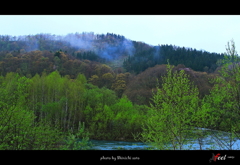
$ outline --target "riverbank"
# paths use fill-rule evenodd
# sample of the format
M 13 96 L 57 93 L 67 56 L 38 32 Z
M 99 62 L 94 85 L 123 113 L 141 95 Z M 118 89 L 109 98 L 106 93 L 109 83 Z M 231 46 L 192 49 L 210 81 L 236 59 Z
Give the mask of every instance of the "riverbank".
M 233 135 L 227 132 L 215 130 L 213 130 L 206 128 L 196 128 L 196 131 L 200 129 L 200 135 L 198 138 L 194 137 L 192 138 L 188 138 L 188 143 L 184 145 L 182 149 L 185 150 L 235 150 L 239 150 L 240 148 L 240 136 L 236 137 L 236 135 L 233 139 Z M 149 150 L 154 150 L 154 147 L 153 147 L 142 142 L 136 141 L 126 141 L 128 140 L 121 141 L 101 140 L 90 140 L 95 146 L 94 150 L 95 149 L 100 150 L 146 150 L 151 149 Z M 170 142 L 168 146 L 171 146 Z M 196 133 L 198 132 L 193 132 Z
M 231 134 L 226 132 L 208 129 L 209 128 L 196 128 L 196 132 L 194 131 L 192 135 L 191 135 L 185 140 L 188 140 L 188 143 L 184 144 L 183 150 L 200 150 L 219 149 L 219 150 L 226 149 L 232 149 L 236 150 L 240 149 L 240 137 L 232 139 L 232 142 L 230 139 L 232 138 Z M 117 138 L 119 139 L 113 140 L 97 139 L 88 139 L 90 140 L 84 142 L 84 145 L 86 145 L 90 147 L 87 149 L 94 150 L 146 150 L 151 149 L 149 150 L 154 150 L 154 148 L 149 144 L 148 146 L 147 144 L 143 142 L 137 141 L 133 139 Z M 64 143 L 58 143 L 55 148 L 56 149 L 61 149 L 61 147 L 64 147 Z M 76 141 L 81 143 L 81 138 Z M 171 143 L 169 143 L 169 146 L 171 146 Z

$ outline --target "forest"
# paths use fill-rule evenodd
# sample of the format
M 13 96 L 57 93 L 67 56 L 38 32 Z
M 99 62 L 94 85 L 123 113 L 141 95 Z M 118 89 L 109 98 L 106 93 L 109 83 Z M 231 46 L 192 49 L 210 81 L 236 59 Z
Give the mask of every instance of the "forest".
M 163 143 L 173 141 L 186 134 L 191 134 L 190 130 L 196 127 L 207 128 L 232 132 L 236 135 L 240 132 L 239 113 L 240 94 L 239 89 L 239 65 L 240 60 L 235 50 L 235 44 L 233 40 L 229 43 L 225 54 L 219 54 L 171 45 L 165 45 L 151 46 L 145 43 L 129 40 L 123 36 L 110 33 L 104 34 L 97 34 L 84 32 L 59 36 L 48 34 L 42 34 L 23 36 L 0 35 L 0 42 L 0 150 L 18 150 L 89 149 L 89 139 L 106 140 L 120 140 L 133 141 L 140 139 L 145 142 L 151 142 L 160 149 L 164 149 Z M 183 138 L 177 141 L 179 145 L 172 143 L 176 148 L 182 145 Z M 82 138 L 81 142 L 75 141 Z

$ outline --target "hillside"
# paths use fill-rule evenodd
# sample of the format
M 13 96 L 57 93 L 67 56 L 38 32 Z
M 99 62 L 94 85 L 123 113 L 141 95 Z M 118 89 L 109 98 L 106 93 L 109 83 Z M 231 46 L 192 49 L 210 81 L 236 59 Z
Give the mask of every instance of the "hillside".
M 92 33 L 81 33 L 69 34 L 65 36 L 59 36 L 48 34 L 42 34 L 23 36 L 0 36 L 0 61 L 4 58 L 7 53 L 12 52 L 15 56 L 18 55 L 37 50 L 55 52 L 60 50 L 66 54 L 69 58 L 73 58 L 83 60 L 85 59 L 102 63 L 111 62 L 112 66 L 119 67 L 123 66 L 126 71 L 138 74 L 143 71 L 158 64 L 166 64 L 168 58 L 171 65 L 185 64 L 185 66 L 197 71 L 213 72 L 217 68 L 216 61 L 223 58 L 223 54 L 212 53 L 204 51 L 200 51 L 190 48 L 179 47 L 171 45 L 165 45 L 151 46 L 145 43 L 130 40 L 123 36 L 110 33 L 105 34 L 96 34 Z M 121 63 L 119 63 L 118 59 L 121 59 Z
M 205 95 L 211 87 L 206 79 L 211 76 L 218 66 L 216 63 L 223 58 L 223 54 L 211 53 L 204 51 L 198 51 L 195 49 L 166 45 L 151 46 L 145 43 L 130 40 L 123 36 L 109 33 L 100 35 L 92 33 L 76 33 L 63 36 L 59 36 L 47 34 L 42 34 L 23 36 L 0 36 L 0 73 L 4 76 L 9 72 L 14 72 L 28 77 L 32 77 L 36 74 L 40 75 L 44 72 L 47 74 L 57 70 L 61 76 L 68 75 L 71 79 L 75 79 L 79 73 L 83 73 L 89 82 L 99 87 L 106 87 L 115 91 L 120 98 L 125 93 L 134 103 L 141 104 L 148 104 L 152 94 L 151 90 L 156 87 L 156 83 L 155 79 L 164 74 L 161 69 L 166 64 L 168 59 L 170 64 L 176 66 L 183 65 L 183 68 L 190 68 L 191 72 L 201 75 L 198 79 L 191 79 L 196 82 L 205 81 L 199 84 L 205 87 L 198 86 L 200 90 L 201 96 Z
M 150 67 L 152 67 L 158 64 L 167 64 L 167 60 L 169 60 L 169 63 L 176 66 L 179 64 L 183 64 L 187 67 L 192 69 L 196 71 L 199 71 L 211 73 L 214 72 L 217 67 L 216 63 L 217 63 L 218 60 L 223 59 L 224 54 L 211 53 L 204 51 L 198 51 L 195 49 L 187 49 L 184 47 L 179 47 L 171 45 L 158 45 L 160 46 L 155 46 L 141 51 L 136 53 L 132 56 L 130 56 L 124 61 L 123 65 L 126 69 L 127 71 L 131 71 L 137 73 L 137 74 L 145 70 Z

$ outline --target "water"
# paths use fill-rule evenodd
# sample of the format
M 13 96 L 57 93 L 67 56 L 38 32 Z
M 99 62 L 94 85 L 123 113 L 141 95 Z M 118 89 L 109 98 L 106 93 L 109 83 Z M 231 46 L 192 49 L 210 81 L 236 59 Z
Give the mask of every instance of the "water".
M 148 146 L 149 148 L 149 146 L 141 142 L 132 142 L 116 141 L 112 141 L 96 140 L 90 140 L 94 146 L 92 149 L 97 150 L 143 150 L 147 148 Z
M 204 135 L 205 133 L 205 136 L 200 139 L 201 141 L 202 150 L 207 150 L 211 149 L 218 150 L 227 150 L 231 149 L 232 150 L 240 150 L 240 134 L 237 139 L 236 137 L 233 141 L 231 146 L 230 144 L 231 144 L 229 140 L 230 138 L 230 134 L 225 132 L 206 129 L 202 128 L 201 130 Z M 148 148 L 154 149 L 153 147 L 144 143 L 140 142 L 135 142 L 115 141 L 95 140 L 90 140 L 94 146 L 91 148 L 94 150 L 145 150 Z M 183 150 L 200 150 L 199 140 L 193 140 L 189 139 L 189 143 L 183 146 Z

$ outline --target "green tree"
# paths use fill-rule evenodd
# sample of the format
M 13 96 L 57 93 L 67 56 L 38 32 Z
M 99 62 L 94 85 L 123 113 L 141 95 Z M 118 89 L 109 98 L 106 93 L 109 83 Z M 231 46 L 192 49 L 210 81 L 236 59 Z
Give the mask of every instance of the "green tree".
M 113 73 L 106 73 L 102 75 L 103 85 L 103 86 L 107 86 L 105 87 L 110 88 L 112 84 L 114 77 L 112 74 Z
M 83 106 L 85 89 L 85 85 L 87 81 L 85 76 L 82 74 L 78 74 L 78 75 L 76 79 L 72 81 L 70 79 L 68 86 L 69 86 L 68 101 L 69 111 L 68 124 L 67 128 L 70 129 L 70 127 L 75 130 L 77 130 L 78 124 L 80 122 L 83 120 Z
M 188 144 L 188 136 L 195 128 L 191 125 L 192 117 L 196 112 L 198 105 L 198 89 L 192 84 L 183 70 L 173 73 L 172 66 L 168 65 L 167 68 L 167 75 L 164 77 L 162 77 L 163 84 L 162 85 L 162 89 L 157 88 L 157 93 L 153 97 L 152 101 L 154 102 L 150 104 L 148 113 L 146 119 L 143 123 L 143 131 L 141 135 L 143 141 L 149 143 L 158 149 L 183 149 L 183 145 Z
M 240 110 L 240 74 L 239 57 L 236 50 L 234 41 L 232 39 L 230 44 L 229 41 L 226 50 L 225 59 L 219 62 L 222 62 L 220 71 L 220 75 L 211 81 L 215 83 L 213 88 L 210 93 L 210 95 L 205 97 L 204 100 L 205 108 L 209 109 L 208 113 L 212 116 L 211 119 L 211 123 L 209 120 L 209 128 L 220 130 L 224 131 L 229 132 L 229 140 L 227 141 L 220 139 L 218 135 L 214 135 L 217 140 L 218 145 L 223 148 L 233 149 L 233 145 L 236 141 L 235 142 L 236 138 L 240 138 L 239 134 L 240 130 L 240 116 L 239 118 Z
M 82 126 L 80 122 L 79 123 L 79 128 L 78 132 L 74 134 L 73 132 L 69 131 L 67 136 L 62 146 L 60 146 L 60 150 L 84 150 L 91 149 L 93 143 L 89 142 L 89 133 L 85 131 L 85 127 L 84 122 Z
M 9 73 L 5 78 L 5 80 L 0 86 L 0 140 L 0 149 L 14 150 L 33 149 L 54 149 L 55 144 L 62 140 L 61 132 L 59 132 L 57 128 L 51 127 L 49 126 L 48 122 L 44 121 L 40 123 L 35 123 L 34 121 L 36 117 L 33 112 L 28 106 L 28 88 L 30 84 L 30 80 L 25 77 L 19 77 L 18 74 Z
M 111 88 L 114 90 L 119 98 L 121 97 L 123 93 L 126 88 L 126 75 L 122 73 L 121 73 L 117 75 L 114 83 L 113 83 Z
M 96 75 L 92 75 L 90 79 L 89 77 L 89 82 L 93 84 L 94 85 L 98 86 L 99 84 L 99 77 Z

